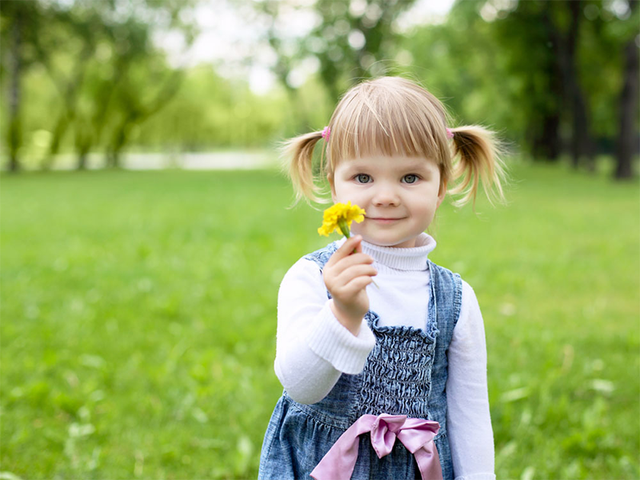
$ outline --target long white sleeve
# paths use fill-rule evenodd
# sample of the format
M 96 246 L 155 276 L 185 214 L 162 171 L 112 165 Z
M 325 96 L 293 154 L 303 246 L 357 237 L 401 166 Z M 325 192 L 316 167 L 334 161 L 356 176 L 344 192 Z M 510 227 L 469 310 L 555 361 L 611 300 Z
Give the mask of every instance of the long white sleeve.
M 462 302 L 461 313 L 448 350 L 448 378 L 446 386 L 448 412 L 447 416 L 448 434 L 451 448 L 453 464 L 456 480 L 495 480 L 494 446 L 489 407 L 487 383 L 487 360 L 485 334 L 482 316 L 475 293 L 469 285 L 463 281 Z
M 298 402 L 308 404 L 320 401 L 330 392 L 342 373 L 355 374 L 362 371 L 368 355 L 375 345 L 375 337 L 364 320 L 357 338 L 339 322 L 330 309 L 325 285 L 320 271 L 316 264 L 310 260 L 300 259 L 286 274 L 281 284 L 278 299 L 278 316 L 276 356 L 274 367 L 276 374 L 289 396 Z

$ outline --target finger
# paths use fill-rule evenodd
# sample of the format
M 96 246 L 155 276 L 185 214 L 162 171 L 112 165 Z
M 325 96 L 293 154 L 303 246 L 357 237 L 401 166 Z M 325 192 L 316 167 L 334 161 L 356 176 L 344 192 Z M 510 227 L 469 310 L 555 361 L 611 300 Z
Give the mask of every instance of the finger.
M 361 276 L 354 279 L 347 284 L 343 290 L 344 296 L 354 296 L 362 290 L 368 285 L 372 283 L 373 281 L 372 277 L 368 276 Z
M 325 278 L 325 284 L 333 296 L 342 296 L 344 288 L 354 279 L 360 277 L 373 277 L 377 275 L 376 269 L 370 265 L 357 265 L 352 267 L 339 274 Z
M 352 255 L 355 253 L 362 253 L 362 237 L 360 237 L 360 241 L 357 243 L 354 251 L 352 251 L 350 255 Z
M 348 268 L 355 265 L 371 265 L 374 261 L 372 257 L 366 254 L 360 253 L 356 253 L 343 258 L 338 261 L 331 267 L 337 271 L 343 271 Z
M 329 260 L 326 265 L 330 266 L 334 264 L 340 260 L 348 256 L 360 247 L 361 252 L 361 245 L 362 237 L 358 235 L 351 237 L 335 252 L 333 254 Z
M 322 274 L 326 285 L 331 287 L 340 285 L 346 283 L 345 281 L 340 282 L 338 279 L 348 270 L 356 266 L 362 266 L 372 268 L 373 258 L 365 254 L 359 254 L 354 254 L 346 258 L 344 258 L 332 266 L 325 266 Z
M 347 286 L 354 278 L 365 276 L 372 277 L 377 275 L 377 271 L 373 266 L 369 265 L 354 265 L 344 271 L 336 277 L 335 281 L 336 285 L 342 285 Z

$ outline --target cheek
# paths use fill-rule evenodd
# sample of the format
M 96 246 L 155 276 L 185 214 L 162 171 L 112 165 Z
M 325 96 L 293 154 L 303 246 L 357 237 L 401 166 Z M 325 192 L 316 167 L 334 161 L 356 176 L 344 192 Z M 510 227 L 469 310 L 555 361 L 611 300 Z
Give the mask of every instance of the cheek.
M 337 182 L 332 192 L 332 196 L 334 203 L 339 202 L 345 203 L 348 201 L 357 204 L 359 196 L 349 184 L 345 182 Z
M 421 205 L 420 210 L 420 215 L 425 223 L 430 223 L 433 219 L 435 217 L 438 206 L 436 201 L 430 201 L 432 202 L 427 202 Z
M 351 233 L 354 234 L 358 234 L 362 232 L 363 227 L 363 223 L 359 223 L 353 222 L 350 228 Z

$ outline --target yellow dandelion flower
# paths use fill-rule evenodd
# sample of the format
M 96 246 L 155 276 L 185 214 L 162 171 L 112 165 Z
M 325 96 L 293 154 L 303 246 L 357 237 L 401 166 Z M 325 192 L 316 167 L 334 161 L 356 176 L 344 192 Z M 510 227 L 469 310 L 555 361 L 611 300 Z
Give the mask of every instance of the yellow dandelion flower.
M 345 237 L 350 238 L 350 227 L 352 222 L 360 223 L 364 220 L 365 210 L 356 205 L 351 205 L 350 201 L 346 204 L 338 203 L 329 208 L 324 211 L 323 224 L 318 230 L 319 235 L 328 236 L 336 230 L 339 230 Z

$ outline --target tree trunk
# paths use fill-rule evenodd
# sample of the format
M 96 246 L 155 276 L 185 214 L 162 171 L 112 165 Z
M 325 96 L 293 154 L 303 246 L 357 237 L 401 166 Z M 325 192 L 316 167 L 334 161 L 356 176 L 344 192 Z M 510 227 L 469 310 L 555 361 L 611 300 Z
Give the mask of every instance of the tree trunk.
M 76 168 L 79 171 L 87 169 L 87 159 L 88 153 L 91 148 L 91 144 L 92 144 L 90 135 L 84 135 L 79 142 L 76 143 L 77 152 L 78 154 Z
M 125 111 L 123 120 L 116 128 L 111 141 L 107 147 L 106 162 L 107 166 L 114 168 L 119 168 L 123 149 L 128 142 L 133 128 L 161 109 L 178 91 L 184 76 L 182 72 L 178 70 L 171 73 L 155 96 L 152 100 L 143 105 L 135 92 L 123 91 L 122 107 Z
M 69 124 L 69 118 L 66 112 L 63 112 L 59 117 L 54 127 L 51 141 L 47 155 L 42 164 L 42 169 L 46 171 L 51 169 L 55 160 L 55 156 L 59 153 L 62 138 Z
M 545 20 L 548 24 L 555 48 L 558 69 L 562 77 L 564 103 L 568 107 L 571 117 L 572 124 L 571 139 L 569 143 L 573 166 L 577 169 L 584 157 L 588 159 L 587 165 L 593 168 L 593 161 L 595 153 L 594 143 L 590 134 L 588 111 L 584 95 L 580 86 L 578 77 L 576 53 L 583 4 L 582 0 L 574 1 L 546 2 L 546 13 Z M 571 18 L 568 30 L 565 34 L 558 25 L 558 21 L 553 21 L 553 13 L 556 8 L 564 9 L 567 4 L 569 9 Z
M 551 7 L 548 3 L 542 11 L 542 21 L 547 40 L 552 43 L 553 55 L 544 65 L 545 76 L 548 82 L 547 86 L 551 101 L 546 102 L 541 121 L 542 128 L 535 138 L 532 147 L 534 158 L 542 158 L 548 162 L 558 162 L 563 149 L 560 133 L 560 128 L 562 113 L 567 104 L 565 97 L 566 90 L 563 80 L 565 76 L 562 59 L 566 56 L 562 44 L 562 37 L 552 19 Z
M 595 170 L 593 142 L 589 132 L 589 122 L 585 98 L 577 83 L 573 87 L 573 94 L 572 99 L 573 109 L 573 132 L 571 146 L 573 161 L 573 167 L 578 168 L 584 159 L 586 167 L 591 171 Z
M 616 141 L 616 167 L 613 178 L 620 179 L 631 178 L 633 174 L 632 169 L 632 159 L 638 148 L 637 139 L 636 118 L 637 107 L 639 100 L 639 72 L 639 60 L 638 49 L 635 43 L 635 38 L 631 38 L 626 44 L 624 50 L 624 81 L 619 103 L 619 129 Z M 630 0 L 629 4 L 631 11 L 631 15 L 634 15 L 638 4 L 638 0 Z
M 129 117 L 124 119 L 124 120 L 117 128 L 107 152 L 107 165 L 111 168 L 120 168 L 121 154 L 124 146 L 127 142 L 129 134 L 136 121 Z
M 570 98 L 572 110 L 573 128 L 571 146 L 574 167 L 578 167 L 584 157 L 587 167 L 592 171 L 595 167 L 594 160 L 595 148 L 590 133 L 588 113 L 585 97 L 580 86 L 577 68 L 577 57 L 576 53 L 579 35 L 583 4 L 582 0 L 568 1 L 571 14 L 571 20 L 567 42 L 567 48 L 568 56 L 567 60 L 568 86 L 570 90 Z
M 560 118 L 558 112 L 549 112 L 542 120 L 542 132 L 535 138 L 532 146 L 534 158 L 539 159 L 543 159 L 548 162 L 555 162 L 559 159 L 560 153 L 560 146 L 559 130 Z
M 21 55 L 22 41 L 21 35 L 22 21 L 22 16 L 19 10 L 15 17 L 12 27 L 11 37 L 12 36 L 10 56 L 10 73 L 11 77 L 9 91 L 9 166 L 9 171 L 16 172 L 20 170 L 20 161 L 18 156 L 18 152 L 22 142 L 22 125 L 20 115 L 22 59 Z

